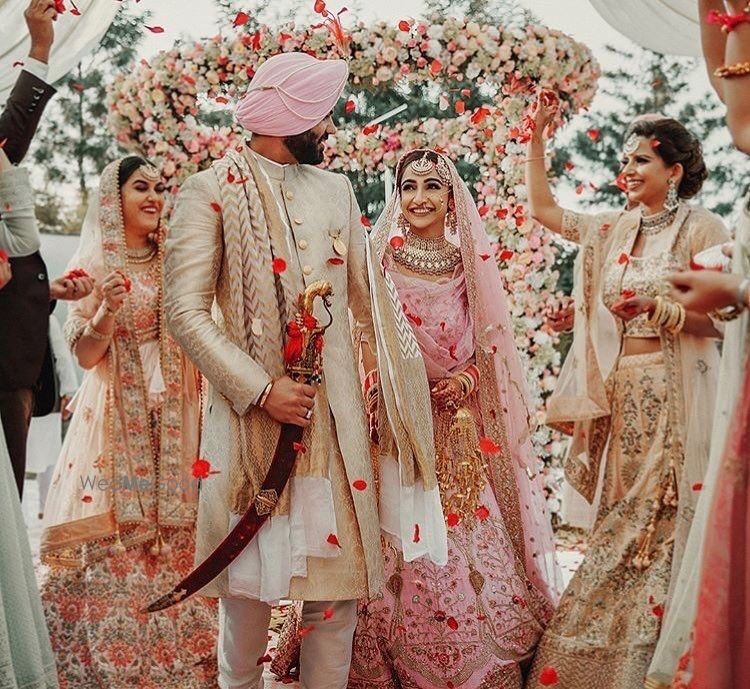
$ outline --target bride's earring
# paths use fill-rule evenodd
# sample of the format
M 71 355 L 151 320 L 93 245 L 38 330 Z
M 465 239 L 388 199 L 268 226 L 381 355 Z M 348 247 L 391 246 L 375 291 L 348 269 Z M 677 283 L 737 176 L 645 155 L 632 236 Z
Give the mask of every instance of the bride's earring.
M 457 215 L 456 214 L 455 207 L 451 204 L 448 209 L 445 220 L 445 225 L 446 229 L 450 234 L 454 235 L 457 233 L 458 227 Z
M 409 233 L 411 228 L 410 224 L 403 213 L 402 211 L 397 218 L 397 226 L 401 232 L 404 237 Z

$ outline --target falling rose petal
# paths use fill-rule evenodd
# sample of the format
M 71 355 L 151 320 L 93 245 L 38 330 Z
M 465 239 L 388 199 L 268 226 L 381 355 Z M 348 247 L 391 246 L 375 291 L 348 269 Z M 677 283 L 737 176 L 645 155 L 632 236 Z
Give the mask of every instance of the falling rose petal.
M 332 265 L 343 265 L 345 261 L 341 257 L 335 256 L 330 258 L 329 258 L 327 262 Z
M 459 516 L 455 513 L 449 513 L 446 518 L 447 525 L 450 527 L 456 527 L 460 521 Z
M 88 504 L 92 502 L 93 501 L 93 497 L 90 495 L 84 495 L 81 499 L 82 502 Z
M 307 450 L 306 446 L 303 443 L 299 442 L 294 442 L 293 445 L 293 450 L 297 453 L 299 453 L 304 454 Z
M 210 206 L 216 213 L 220 213 L 222 210 L 222 208 L 220 204 L 216 202 L 211 202 Z
M 607 223 L 605 223 L 600 226 L 599 231 L 600 236 L 605 236 L 608 232 L 611 226 L 611 224 Z
M 692 484 L 692 490 L 696 492 L 701 491 L 703 487 L 703 484 L 699 482 Z
M 299 628 L 297 633 L 300 638 L 304 638 L 306 636 L 314 630 L 314 625 L 307 625 L 309 626 Z
M 507 261 L 511 259 L 514 255 L 513 251 L 508 249 L 504 249 L 499 255 L 499 259 L 502 261 Z
M 356 479 L 352 484 L 353 488 L 359 491 L 363 491 L 367 489 L 367 482 L 362 479 Z
M 70 12 L 72 16 L 81 16 L 81 13 L 79 9 L 72 0 L 71 0 L 71 4 L 72 8 Z
M 79 93 L 81 93 L 85 90 L 85 86 L 82 84 L 78 82 L 74 82 L 70 84 L 70 85 L 72 89 Z
M 345 105 L 345 112 L 346 114 L 350 114 L 356 111 L 356 103 L 354 100 L 348 99 Z
M 654 616 L 660 619 L 662 618 L 664 613 L 664 609 L 662 605 L 660 604 L 656 604 L 658 605 L 653 606 L 652 611 L 651 611 Z
M 575 168 L 575 164 L 570 161 L 566 161 L 564 164 L 564 169 L 569 172 L 573 170 Z
M 224 96 L 218 96 L 214 99 L 216 103 L 221 104 L 226 104 L 230 101 Z
M 486 254 L 480 254 L 480 258 L 484 261 L 486 261 L 490 258 L 490 254 Z
M 657 139 L 652 139 L 650 143 L 650 147 L 653 149 L 654 149 L 658 148 L 661 144 L 661 142 Z
M 479 442 L 479 447 L 482 453 L 489 455 L 495 455 L 499 454 L 501 449 L 499 445 L 497 444 L 491 439 L 487 437 L 482 437 Z
M 459 625 L 457 621 L 453 616 L 447 618 L 446 623 L 449 628 L 454 631 L 458 630 Z
M 621 265 L 628 264 L 629 262 L 629 256 L 625 253 L 621 253 L 619 257 L 618 258 L 618 263 Z
M 159 34 L 164 33 L 164 28 L 160 26 L 145 26 L 146 29 L 155 34 Z
M 599 141 L 601 133 L 599 129 L 591 128 L 587 130 L 586 134 L 591 141 L 594 142 Z
M 270 662 L 272 661 L 272 657 L 270 655 L 266 654 L 266 655 L 262 656 L 257 660 L 256 665 L 257 666 L 263 665 L 265 663 Z
M 458 100 L 455 104 L 454 109 L 455 107 L 455 112 L 458 114 L 463 114 L 465 111 L 465 102 L 462 100 Z
M 360 219 L 361 224 L 365 227 L 371 227 L 371 222 L 367 216 L 363 214 Z
M 398 24 L 398 28 L 402 31 L 407 33 L 411 31 L 411 25 L 409 21 L 405 20 L 401 20 Z
M 461 90 L 461 96 L 465 98 L 469 97 L 471 94 L 471 89 L 467 88 L 465 88 Z
M 487 507 L 481 504 L 474 512 L 475 516 L 481 521 L 486 520 L 489 516 L 489 511 Z
M 621 293 L 621 298 L 625 300 L 630 299 L 636 296 L 636 291 L 631 289 L 623 289 Z
M 240 11 L 235 18 L 233 22 L 233 27 L 236 28 L 247 24 L 250 18 L 248 14 L 244 11 Z
M 395 250 L 397 250 L 403 247 L 405 242 L 404 238 L 400 236 L 395 236 L 390 239 L 389 243 L 391 247 Z
M 582 194 L 584 190 L 584 186 L 581 184 L 580 184 L 576 186 L 575 192 L 577 195 L 581 195 Z
M 430 65 L 430 73 L 434 76 L 436 76 L 442 71 L 443 67 L 442 63 L 438 59 L 434 59 Z
M 446 323 L 445 321 L 441 321 L 439 324 L 439 326 L 444 333 L 446 328 Z
M 227 174 L 227 182 L 228 184 L 232 184 L 234 183 L 236 179 L 234 175 L 230 169 Z
M 20 66 L 24 66 L 25 63 L 22 61 L 15 61 L 12 65 L 13 68 Z
M 545 666 L 542 670 L 539 676 L 539 684 L 542 686 L 553 686 L 559 683 L 559 677 L 557 672 L 555 668 L 551 666 Z
M 339 548 L 341 548 L 341 547 L 340 543 L 336 534 L 332 533 L 330 533 L 327 538 L 327 543 L 328 543 L 335 546 Z
M 191 468 L 192 476 L 196 479 L 207 479 L 211 472 L 211 466 L 210 462 L 204 459 L 198 458 L 193 463 Z
M 272 260 L 272 269 L 275 274 L 280 274 L 284 272 L 287 268 L 287 262 L 282 258 L 278 257 Z
M 326 621 L 331 619 L 334 615 L 334 609 L 332 608 L 328 608 L 324 610 L 323 616 L 323 620 Z
M 368 136 L 378 131 L 381 125 L 377 124 L 370 124 L 372 125 L 367 125 L 362 129 L 362 133 L 366 136 Z
M 65 7 L 64 0 L 55 0 L 55 9 L 58 14 L 60 14 L 65 13 L 66 9 Z
M 453 344 L 449 346 L 449 355 L 452 359 L 456 361 L 458 360 L 456 354 L 456 344 Z
M 421 539 L 420 534 L 420 528 L 419 524 L 415 524 L 414 526 L 413 539 L 412 539 L 414 543 L 419 543 Z

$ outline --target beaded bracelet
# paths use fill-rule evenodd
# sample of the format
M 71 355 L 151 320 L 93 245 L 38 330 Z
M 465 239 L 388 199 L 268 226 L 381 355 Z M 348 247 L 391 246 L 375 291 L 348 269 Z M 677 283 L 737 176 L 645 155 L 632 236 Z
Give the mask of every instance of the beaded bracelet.
M 750 75 L 750 61 L 745 62 L 740 62 L 729 65 L 725 65 L 714 70 L 714 76 L 718 78 L 735 78 Z

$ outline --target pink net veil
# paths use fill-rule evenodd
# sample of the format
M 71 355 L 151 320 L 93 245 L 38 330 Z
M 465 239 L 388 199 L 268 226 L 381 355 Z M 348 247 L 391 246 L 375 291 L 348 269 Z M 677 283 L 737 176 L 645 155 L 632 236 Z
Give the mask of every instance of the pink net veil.
M 450 170 L 457 217 L 457 232 L 446 231 L 446 239 L 460 248 L 474 333 L 476 364 L 480 371 L 479 397 L 485 436 L 501 448 L 499 453 L 487 458 L 489 478 L 514 546 L 530 581 L 555 604 L 562 589 L 562 577 L 556 559 L 553 535 L 540 472 L 542 465 L 531 439 L 532 412 L 524 372 L 517 349 L 504 285 L 482 220 L 469 190 L 451 161 L 434 150 L 446 162 Z M 390 240 L 402 234 L 397 222 L 400 212 L 400 195 L 397 187 L 372 231 L 372 249 L 381 266 Z M 400 161 L 396 171 L 396 180 L 401 166 Z

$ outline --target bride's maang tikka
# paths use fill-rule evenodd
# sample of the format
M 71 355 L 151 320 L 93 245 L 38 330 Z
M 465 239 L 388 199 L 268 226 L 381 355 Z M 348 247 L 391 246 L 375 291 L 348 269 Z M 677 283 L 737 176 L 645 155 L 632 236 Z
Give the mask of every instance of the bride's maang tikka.
M 639 146 L 641 137 L 637 134 L 633 133 L 626 139 L 623 145 L 623 152 L 629 155 L 633 153 Z
M 443 183 L 447 186 L 451 186 L 451 174 L 448 165 L 442 156 L 436 153 L 438 160 L 436 165 L 428 156 L 428 152 L 426 150 L 423 155 L 411 162 L 409 166 L 413 173 L 419 176 L 426 176 L 436 170 L 438 176 Z
M 140 171 L 146 179 L 153 182 L 157 182 L 161 180 L 161 174 L 158 169 L 154 166 L 150 164 L 143 164 L 139 169 Z

